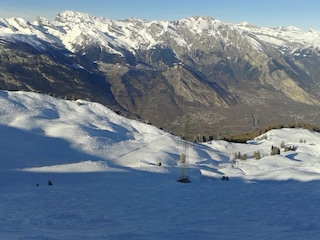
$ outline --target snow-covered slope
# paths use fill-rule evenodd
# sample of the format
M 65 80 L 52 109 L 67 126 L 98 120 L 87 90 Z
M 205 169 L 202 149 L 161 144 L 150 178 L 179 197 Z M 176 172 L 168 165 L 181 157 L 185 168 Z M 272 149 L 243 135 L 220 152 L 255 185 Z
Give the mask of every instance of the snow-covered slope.
M 100 104 L 81 101 L 63 101 L 48 96 L 23 92 L 1 92 L 1 126 L 9 139 L 12 132 L 17 135 L 14 139 L 19 142 L 15 144 L 7 140 L 1 150 L 7 159 L 14 159 L 20 156 L 28 156 L 23 163 L 24 167 L 46 167 L 60 163 L 67 164 L 75 164 L 82 161 L 95 160 L 105 161 L 104 166 L 110 165 L 139 167 L 139 163 L 162 161 L 173 164 L 174 158 L 164 152 L 155 157 L 150 153 L 157 152 L 154 145 L 162 146 L 165 142 L 172 146 L 172 150 L 167 149 L 168 153 L 177 151 L 176 140 L 155 127 L 123 118 Z M 143 159 L 132 158 L 136 151 L 146 152 Z M 9 160 L 0 163 L 4 168 L 8 168 L 13 162 Z M 57 149 L 56 143 L 62 148 Z
M 122 169 L 126 168 L 141 169 L 149 171 L 171 172 L 178 168 L 179 156 L 183 150 L 183 144 L 180 139 L 150 125 L 122 117 L 100 104 L 81 100 L 73 101 L 60 100 L 46 95 L 24 92 L 13 92 L 1 91 L 0 95 L 1 111 L 0 123 L 3 132 L 1 149 L 2 155 L 6 157 L 0 162 L 1 169 L 8 169 L 25 168 L 30 171 L 65 171 L 58 164 L 83 171 L 90 163 L 97 167 L 101 166 L 105 171 L 108 166 Z M 217 141 L 205 144 L 190 143 L 190 167 L 203 176 L 219 178 L 224 174 L 250 180 L 275 179 L 282 180 L 293 179 L 305 181 L 320 179 L 320 169 L 317 163 L 320 159 L 320 153 L 318 146 L 320 139 L 320 134 L 300 129 L 285 129 L 281 130 L 272 130 L 265 135 L 263 140 L 255 140 L 246 145 L 233 144 L 222 141 Z M 282 145 L 295 146 L 295 151 L 282 152 L 280 156 L 270 156 L 271 146 L 280 146 L 282 141 Z M 247 155 L 248 161 L 239 160 L 234 157 L 235 151 Z M 252 156 L 255 151 L 260 151 L 261 160 L 255 160 Z M 155 166 L 161 162 L 161 167 Z M 83 161 L 84 167 L 80 166 Z M 296 174 L 297 170 L 301 174 Z
M 34 93 L 0 91 L 0 239 L 187 239 L 239 239 L 315 239 L 318 235 L 319 227 L 317 201 L 320 196 L 318 189 L 320 176 L 320 134 L 301 129 L 290 129 L 272 130 L 247 144 L 233 144 L 222 141 L 214 141 L 205 144 L 189 143 L 190 185 L 176 182 L 180 174 L 179 157 L 184 145 L 180 139 L 152 126 L 121 117 L 100 104 L 80 100 L 68 101 Z M 270 156 L 271 146 L 294 146 L 294 150 L 285 152 L 282 147 L 280 155 Z M 247 155 L 247 160 L 234 159 L 235 152 Z M 257 160 L 253 158 L 253 152 L 260 152 L 261 159 Z M 221 176 L 228 176 L 230 181 L 221 181 Z M 52 186 L 46 185 L 49 180 L 53 182 Z

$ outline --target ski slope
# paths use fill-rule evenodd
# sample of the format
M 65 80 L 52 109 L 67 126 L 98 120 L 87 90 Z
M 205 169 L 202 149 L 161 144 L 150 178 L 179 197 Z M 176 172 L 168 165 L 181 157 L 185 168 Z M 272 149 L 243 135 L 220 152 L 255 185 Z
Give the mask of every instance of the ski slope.
M 218 141 L 203 144 L 197 143 L 189 143 L 190 184 L 177 183 L 180 173 L 179 156 L 183 149 L 183 144 L 180 139 L 152 126 L 121 117 L 100 104 L 81 100 L 67 101 L 36 93 L 0 91 L 0 239 L 270 239 L 317 239 L 320 232 L 320 211 L 317 206 L 320 195 L 320 134 L 301 129 L 291 129 L 271 130 L 262 138 L 257 138 L 245 144 L 237 144 Z M 270 147 L 283 145 L 294 146 L 296 150 L 284 152 L 282 148 L 280 155 L 270 156 Z M 234 159 L 235 151 L 247 155 L 247 160 Z M 254 151 L 260 151 L 261 159 L 257 160 L 253 158 Z M 228 176 L 230 181 L 221 181 L 221 176 Z M 54 185 L 48 185 L 49 179 Z

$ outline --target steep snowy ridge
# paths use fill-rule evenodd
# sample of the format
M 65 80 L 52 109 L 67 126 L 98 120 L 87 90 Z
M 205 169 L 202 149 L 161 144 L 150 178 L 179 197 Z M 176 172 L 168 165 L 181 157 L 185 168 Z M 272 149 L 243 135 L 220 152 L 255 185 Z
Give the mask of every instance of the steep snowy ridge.
M 51 22 L 43 18 L 39 18 L 36 22 L 31 23 L 20 18 L 1 19 L 0 32 L 1 35 L 12 34 L 16 33 L 30 35 L 34 35 L 46 41 L 52 42 L 53 36 L 57 39 L 60 39 L 67 49 L 71 51 L 76 51 L 74 47 L 96 42 L 103 46 L 108 46 L 111 52 L 111 46 L 116 45 L 125 46 L 133 51 L 142 48 L 149 48 L 158 44 L 161 44 L 164 40 L 169 41 L 171 37 L 179 46 L 188 47 L 188 35 L 180 34 L 187 31 L 197 37 L 213 37 L 221 39 L 227 44 L 229 41 L 226 33 L 226 29 L 239 32 L 249 38 L 253 35 L 263 41 L 274 45 L 278 47 L 288 47 L 292 50 L 298 47 L 306 48 L 311 47 L 316 48 L 320 48 L 320 31 L 311 30 L 308 32 L 304 32 L 294 27 L 281 27 L 272 29 L 253 26 L 247 24 L 234 24 L 224 23 L 210 17 L 192 17 L 175 21 L 153 21 L 149 22 L 141 19 L 114 20 L 103 18 L 98 18 L 85 13 L 70 11 L 66 11 L 57 15 L 55 21 Z M 112 53 L 119 53 L 117 51 Z
M 264 42 L 269 43 L 279 48 L 287 48 L 293 51 L 299 48 L 312 48 L 319 49 L 320 45 L 320 31 L 316 31 L 312 29 L 307 32 L 304 32 L 299 29 L 295 27 L 289 27 L 267 28 L 263 28 L 251 26 L 243 25 L 245 26 L 237 25 L 236 26 L 238 29 L 244 31 L 245 35 L 247 33 L 252 34 L 257 37 Z

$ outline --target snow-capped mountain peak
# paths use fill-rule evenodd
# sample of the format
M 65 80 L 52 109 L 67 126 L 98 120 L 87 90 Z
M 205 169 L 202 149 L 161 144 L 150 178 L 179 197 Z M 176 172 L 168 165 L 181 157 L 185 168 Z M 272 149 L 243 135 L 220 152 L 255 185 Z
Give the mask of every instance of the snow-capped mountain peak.
M 77 24 L 82 23 L 90 23 L 92 24 L 96 22 L 97 20 L 97 18 L 87 13 L 81 12 L 79 12 L 67 10 L 57 14 L 57 15 L 55 19 L 56 22 L 69 23 L 73 23 Z
M 58 14 L 53 22 L 40 18 L 33 24 L 20 18 L 2 19 L 1 21 L 0 34 L 19 32 L 23 34 L 40 36 L 44 40 L 43 34 L 52 34 L 55 38 L 60 39 L 67 49 L 73 52 L 83 44 L 87 44 L 95 42 L 107 47 L 111 52 L 120 54 L 117 49 L 113 49 L 112 45 L 129 48 L 133 52 L 141 47 L 149 48 L 158 44 L 165 43 L 172 41 L 181 46 L 187 47 L 191 45 L 190 39 L 194 38 L 199 39 L 218 38 L 227 43 L 234 40 L 230 39 L 230 31 L 237 31 L 248 36 L 254 35 L 264 42 L 274 44 L 278 46 L 288 45 L 289 42 L 295 45 L 299 43 L 320 48 L 320 33 L 314 30 L 304 33 L 300 29 L 293 27 L 281 27 L 273 29 L 269 28 L 251 27 L 249 23 L 233 24 L 225 23 L 210 17 L 198 17 L 196 16 L 175 21 L 153 21 L 149 22 L 145 20 L 132 18 L 124 20 L 113 20 L 105 18 L 98 18 L 87 13 L 71 11 L 65 11 Z M 52 40 L 52 35 L 47 37 Z M 42 25 L 42 29 L 37 26 Z

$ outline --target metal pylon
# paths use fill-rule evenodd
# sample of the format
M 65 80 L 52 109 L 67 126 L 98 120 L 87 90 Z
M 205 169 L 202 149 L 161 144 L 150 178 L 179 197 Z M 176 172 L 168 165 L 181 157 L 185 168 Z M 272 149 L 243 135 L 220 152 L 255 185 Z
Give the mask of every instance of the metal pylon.
M 187 118 L 187 119 L 184 123 L 184 138 L 183 147 L 183 151 L 180 156 L 180 166 L 181 164 L 180 178 L 177 180 L 178 182 L 187 183 L 191 182 L 189 178 L 189 151 L 188 132 L 189 118 Z

